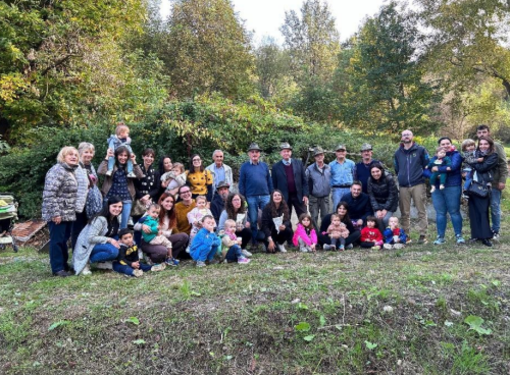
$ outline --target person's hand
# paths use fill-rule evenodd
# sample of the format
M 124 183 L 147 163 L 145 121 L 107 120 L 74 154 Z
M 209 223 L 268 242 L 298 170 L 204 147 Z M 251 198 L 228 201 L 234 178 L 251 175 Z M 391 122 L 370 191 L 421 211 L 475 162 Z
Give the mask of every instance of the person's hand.
M 286 226 L 282 224 L 282 225 L 279 226 L 279 230 L 282 231 L 286 229 Z
M 502 190 L 501 191 L 505 189 L 506 185 L 505 182 L 499 182 L 497 186 L 498 190 Z
M 250 222 L 246 222 L 245 226 L 246 228 L 250 228 L 251 226 Z
M 163 188 L 167 188 L 168 184 L 169 186 L 170 180 L 166 180 L 162 182 L 161 185 Z
M 303 199 L 304 204 L 307 205 L 308 205 L 309 201 L 308 197 L 306 196 L 304 196 Z
M 481 163 L 485 160 L 483 158 L 480 158 L 476 159 L 477 163 Z
M 363 221 L 364 220 L 360 219 L 357 221 L 357 224 L 360 228 L 363 224 Z
M 275 250 L 275 244 L 274 242 L 270 237 L 268 241 L 268 249 L 270 252 L 274 252 Z
M 433 166 L 431 169 L 431 172 L 437 172 L 438 171 L 438 167 L 437 166 Z
M 110 148 L 108 148 L 107 151 L 106 155 L 106 159 L 111 158 L 109 157 L 114 157 L 114 151 Z
M 133 153 L 131 153 L 130 156 L 130 158 L 134 165 L 135 163 L 136 165 L 136 155 Z
M 243 225 L 241 224 L 236 224 L 236 231 L 242 231 L 243 227 Z
M 349 234 L 345 232 L 343 234 L 342 232 L 341 238 L 342 236 L 345 240 L 347 238 Z
M 137 262 L 135 262 L 131 263 L 131 267 L 135 269 L 139 269 L 140 268 L 140 264 L 138 260 Z
M 316 250 L 316 244 L 312 244 L 310 247 L 313 253 L 314 252 L 315 254 Z
M 60 224 L 62 220 L 60 216 L 55 216 L 57 217 L 52 218 L 52 221 L 57 225 L 59 225 Z
M 151 233 L 151 229 L 148 225 L 142 224 L 142 229 L 144 233 L 149 234 Z
M 396 243 L 400 242 L 400 238 L 397 236 L 393 236 L 393 239 L 395 243 Z
M 114 246 L 115 248 L 119 249 L 120 247 L 120 245 L 117 240 L 116 240 L 112 238 L 112 239 L 109 240 L 110 244 Z

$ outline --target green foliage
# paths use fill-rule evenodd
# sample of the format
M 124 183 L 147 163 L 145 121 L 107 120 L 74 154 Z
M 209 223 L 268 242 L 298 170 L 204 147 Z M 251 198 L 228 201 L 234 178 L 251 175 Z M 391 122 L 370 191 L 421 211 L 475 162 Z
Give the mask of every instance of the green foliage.
M 466 317 L 464 321 L 464 323 L 468 324 L 470 326 L 469 330 L 473 330 L 476 332 L 480 335 L 490 335 L 493 331 L 490 329 L 483 328 L 482 325 L 484 323 L 484 319 L 480 317 L 471 315 L 467 317 Z

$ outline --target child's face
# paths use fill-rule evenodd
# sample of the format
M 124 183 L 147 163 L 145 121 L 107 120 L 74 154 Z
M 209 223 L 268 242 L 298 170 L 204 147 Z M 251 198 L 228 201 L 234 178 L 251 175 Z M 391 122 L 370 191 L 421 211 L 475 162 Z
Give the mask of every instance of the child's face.
M 170 170 L 176 174 L 181 174 L 182 172 L 180 167 L 178 166 L 174 167 Z
M 395 228 L 398 227 L 399 222 L 398 219 L 399 218 L 390 218 L 389 221 L 389 225 L 391 228 Z
M 213 219 L 208 218 L 203 221 L 203 228 L 204 228 L 210 232 L 213 232 L 215 224 L 214 219 Z
M 340 223 L 340 219 L 338 218 L 333 218 L 332 220 L 332 224 L 336 226 L 338 226 Z
M 225 231 L 228 233 L 235 233 L 236 229 L 236 224 L 233 224 L 231 223 L 225 226 Z
M 375 221 L 367 221 L 367 227 L 373 229 L 371 228 L 375 228 L 375 223 L 376 225 Z
M 127 233 L 122 236 L 119 241 L 123 244 L 129 247 L 133 245 L 133 236 L 131 233 Z
M 438 159 L 439 158 L 444 158 L 446 156 L 446 152 L 443 150 L 441 150 L 437 152 Z
M 476 149 L 476 145 L 474 144 L 469 144 L 471 145 L 467 145 L 465 149 L 465 151 L 471 152 L 475 150 Z
M 302 225 L 307 228 L 308 227 L 310 226 L 310 219 L 307 217 L 306 217 L 302 219 Z
M 155 219 L 158 218 L 160 210 L 159 209 L 159 208 L 153 206 L 149 208 L 148 214 L 149 216 Z
M 119 138 L 125 138 L 129 137 L 129 129 L 124 129 L 119 132 Z
M 196 201 L 196 204 L 199 209 L 204 209 L 206 206 L 206 200 L 202 199 Z

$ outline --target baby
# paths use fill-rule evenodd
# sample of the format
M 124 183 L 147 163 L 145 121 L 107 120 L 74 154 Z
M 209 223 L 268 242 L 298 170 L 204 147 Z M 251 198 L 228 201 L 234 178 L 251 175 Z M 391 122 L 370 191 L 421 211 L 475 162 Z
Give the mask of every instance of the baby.
M 207 200 L 205 196 L 197 196 L 195 200 L 196 202 L 196 207 L 187 214 L 188 221 L 192 225 L 192 229 L 190 233 L 190 242 L 198 232 L 201 228 L 201 221 L 204 216 L 208 215 L 213 216 L 211 212 L 207 207 Z
M 143 240 L 153 245 L 164 245 L 167 249 L 167 258 L 165 262 L 167 265 L 174 266 L 179 266 L 179 261 L 173 258 L 172 251 L 172 243 L 160 232 L 159 227 L 159 221 L 160 205 L 153 203 L 148 206 L 147 214 L 145 220 L 142 224 L 149 226 L 151 230 L 149 234 L 142 230 Z
M 451 160 L 447 155 L 446 157 L 446 152 L 443 147 L 438 147 L 436 150 L 436 155 L 432 159 L 426 168 L 431 170 L 433 167 L 437 167 L 438 171 L 432 173 L 430 180 L 431 188 L 430 192 L 433 193 L 436 189 L 435 185 L 438 178 L 439 178 L 440 184 L 439 189 L 444 190 L 447 177 L 447 172 L 440 172 L 439 169 L 441 167 L 446 167 L 446 170 L 449 171 L 451 170 Z
M 327 233 L 331 244 L 326 244 L 323 246 L 324 250 L 333 250 L 338 248 L 339 252 L 345 250 L 345 239 L 349 236 L 349 231 L 346 227 L 345 223 L 341 222 L 340 216 L 336 214 L 331 214 L 331 225 L 328 226 Z
M 225 250 L 221 253 L 228 262 L 236 262 L 240 264 L 246 264 L 250 262 L 250 259 L 246 258 L 242 253 L 241 245 L 242 239 L 236 237 L 236 229 L 237 225 L 234 220 L 229 219 L 225 221 L 224 234 L 222 238 L 222 244 Z
M 108 147 L 114 152 L 118 148 L 122 146 L 126 147 L 131 154 L 133 153 L 131 146 L 131 138 L 129 137 L 130 131 L 128 127 L 123 123 L 119 123 L 116 128 L 115 134 L 110 136 L 107 141 L 108 143 Z M 108 159 L 108 169 L 106 173 L 107 176 L 112 176 L 113 170 L 115 163 L 115 157 L 111 155 Z M 133 164 L 132 160 L 128 157 L 127 166 L 127 178 L 136 178 L 136 176 L 133 172 Z
M 404 247 L 407 241 L 407 236 L 405 232 L 402 228 L 399 228 L 399 219 L 396 217 L 390 217 L 389 222 L 389 226 L 384 232 L 384 238 L 385 244 L 383 245 L 384 249 L 400 249 Z
M 166 188 L 166 191 L 169 192 L 182 186 L 185 185 L 187 178 L 185 172 L 184 165 L 180 163 L 174 163 L 170 172 L 165 172 L 161 177 L 161 182 L 164 182 L 170 180 Z

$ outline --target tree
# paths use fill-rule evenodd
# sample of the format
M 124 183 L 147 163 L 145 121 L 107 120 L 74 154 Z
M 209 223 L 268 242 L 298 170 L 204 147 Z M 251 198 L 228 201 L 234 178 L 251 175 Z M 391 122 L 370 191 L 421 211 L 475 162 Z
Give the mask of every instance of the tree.
M 285 46 L 288 50 L 290 55 L 292 73 L 298 83 L 305 85 L 310 83 L 311 79 L 319 78 L 323 82 L 327 81 L 333 73 L 337 63 L 337 55 L 340 50 L 339 35 L 335 25 L 335 20 L 330 11 L 327 3 L 322 4 L 321 0 L 306 0 L 301 7 L 301 17 L 293 10 L 285 13 L 285 23 L 280 29 L 285 38 Z
M 262 40 L 261 44 L 255 51 L 255 58 L 256 74 L 258 78 L 258 88 L 263 98 L 269 98 L 275 95 L 280 82 L 288 75 L 289 57 L 287 52 L 282 50 L 282 48 L 277 44 L 273 38 L 267 38 Z
M 244 96 L 252 92 L 253 87 L 251 77 L 254 67 L 253 57 L 250 52 L 249 37 L 241 22 L 235 14 L 230 0 L 178 0 L 173 4 L 172 13 L 169 20 L 169 33 L 163 58 L 175 92 L 178 97 L 191 97 L 197 94 L 212 92 L 219 92 L 229 97 Z

